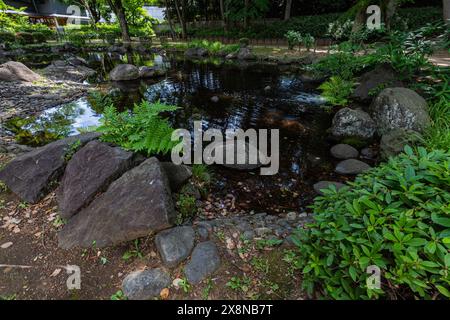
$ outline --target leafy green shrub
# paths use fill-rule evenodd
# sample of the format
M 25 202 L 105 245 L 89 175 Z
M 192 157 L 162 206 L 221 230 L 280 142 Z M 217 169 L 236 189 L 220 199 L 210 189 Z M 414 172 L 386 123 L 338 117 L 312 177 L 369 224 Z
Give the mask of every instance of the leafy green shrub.
M 88 39 L 87 35 L 81 30 L 75 29 L 70 29 L 66 31 L 66 36 L 69 42 L 70 42 L 75 45 L 79 46 L 83 46 L 86 42 Z
M 191 40 L 187 45 L 181 44 L 183 45 L 179 45 L 175 46 L 179 49 L 194 48 L 202 48 L 206 50 L 207 50 L 210 55 L 215 55 L 219 53 L 220 52 L 231 53 L 236 51 L 239 50 L 240 46 L 241 45 L 237 44 L 225 45 L 218 41 L 211 42 L 207 40 Z
M 432 124 L 425 133 L 425 145 L 429 150 L 438 149 L 450 150 L 450 111 L 449 98 L 441 97 L 437 102 L 431 102 L 429 109 L 430 116 L 432 120 Z
M 354 84 L 352 81 L 345 80 L 338 76 L 331 77 L 327 82 L 325 82 L 318 88 L 322 90 L 322 96 L 331 104 L 335 106 L 346 106 L 348 103 L 348 99 L 353 92 Z
M 295 267 L 303 271 L 303 284 L 310 294 L 315 290 L 335 299 L 400 298 L 427 298 L 450 297 L 450 252 L 450 152 L 436 150 L 428 153 L 424 148 L 419 148 L 415 151 L 406 146 L 405 152 L 363 175 L 358 176 L 355 181 L 338 191 L 333 187 L 323 190 L 324 195 L 316 198 L 313 206 L 315 222 L 307 230 L 299 230 L 294 240 L 298 246 L 294 263 Z M 371 289 L 366 284 L 367 278 L 366 267 L 376 264 L 381 270 L 382 281 L 380 289 Z
M 15 42 L 16 38 L 14 33 L 6 31 L 2 31 L 4 32 L 0 32 L 0 43 L 11 43 Z
M 34 42 L 34 38 L 32 33 L 26 32 L 19 32 L 17 33 L 16 34 L 16 38 L 17 42 L 23 45 L 29 44 L 33 44 Z
M 311 35 L 309 34 L 305 34 L 307 35 L 302 36 L 302 43 L 309 52 L 312 47 L 313 47 L 315 42 L 315 38 Z
M 250 42 L 250 39 L 248 38 L 240 38 L 239 41 L 240 46 L 245 47 L 249 46 Z
M 353 22 L 352 20 L 348 20 L 342 21 L 341 19 L 337 19 L 339 20 L 333 22 L 328 25 L 327 35 L 331 37 L 333 39 L 338 41 L 347 40 L 349 39 L 352 31 L 353 26 Z
M 168 121 L 159 114 L 163 112 L 174 111 L 178 107 L 165 105 L 160 103 L 151 103 L 144 101 L 135 105 L 132 113 L 125 111 L 120 113 L 112 106 L 106 107 L 101 121 L 101 125 L 97 130 L 102 133 L 101 140 L 108 142 L 117 144 L 128 150 L 139 152 L 144 152 L 149 155 L 169 152 L 176 142 L 171 141 L 171 135 L 173 130 Z
M 420 28 L 424 26 L 428 23 L 432 23 L 436 22 L 441 21 L 443 14 L 442 7 L 430 7 L 408 8 L 403 8 L 398 10 L 397 16 L 392 27 L 397 30 L 414 30 Z
M 37 43 L 44 43 L 48 40 L 47 36 L 43 33 L 39 32 L 35 32 L 33 33 L 34 41 Z
M 310 66 L 310 70 L 320 76 L 338 76 L 346 80 L 352 79 L 355 74 L 359 72 L 366 67 L 369 66 L 372 61 L 366 61 L 360 57 L 353 56 L 353 54 L 349 52 L 339 52 L 337 53 L 328 55 L 315 64 Z
M 302 41 L 302 37 L 301 33 L 296 31 L 290 30 L 285 35 L 286 40 L 287 38 L 288 46 L 289 50 L 293 50 L 295 47 L 295 46 L 300 45 L 300 44 Z
M 247 28 L 246 29 L 232 28 L 225 32 L 222 27 L 206 28 L 190 28 L 189 32 L 191 36 L 199 37 L 218 36 L 223 36 L 236 39 L 243 38 L 256 39 L 283 38 L 287 32 L 291 30 L 299 32 L 303 34 L 308 34 L 308 33 L 317 38 L 322 38 L 326 35 L 329 24 L 337 20 L 341 14 L 339 13 L 334 13 L 330 14 L 293 17 L 287 21 L 277 21 L 269 23 L 259 23 L 256 21 Z

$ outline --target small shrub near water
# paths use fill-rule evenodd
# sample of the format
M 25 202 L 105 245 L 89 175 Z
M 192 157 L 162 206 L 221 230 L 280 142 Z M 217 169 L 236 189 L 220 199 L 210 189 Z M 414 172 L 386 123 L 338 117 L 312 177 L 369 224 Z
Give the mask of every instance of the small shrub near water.
M 295 267 L 303 271 L 303 284 L 310 294 L 314 292 L 336 299 L 364 299 L 380 297 L 394 299 L 423 298 L 428 299 L 450 297 L 450 152 L 436 150 L 428 153 L 423 147 L 414 151 L 407 146 L 404 153 L 384 164 L 357 178 L 349 186 L 338 191 L 332 187 L 324 192 L 324 196 L 316 198 L 313 206 L 315 222 L 306 230 L 299 230 L 295 241 L 298 247 L 295 258 L 292 262 Z M 381 270 L 381 289 L 371 289 L 366 286 L 367 276 L 366 268 L 376 264 Z

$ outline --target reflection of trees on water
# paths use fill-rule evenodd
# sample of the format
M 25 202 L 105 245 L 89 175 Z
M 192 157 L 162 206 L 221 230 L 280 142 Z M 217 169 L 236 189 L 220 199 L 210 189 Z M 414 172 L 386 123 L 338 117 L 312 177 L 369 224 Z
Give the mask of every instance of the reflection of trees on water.
M 24 144 L 34 146 L 41 146 L 58 139 L 69 136 L 72 130 L 72 126 L 76 118 L 80 116 L 84 113 L 83 109 L 78 107 L 74 102 L 60 107 L 48 110 L 37 117 L 17 118 L 10 121 L 7 124 L 8 129 L 14 132 L 16 139 L 19 144 Z

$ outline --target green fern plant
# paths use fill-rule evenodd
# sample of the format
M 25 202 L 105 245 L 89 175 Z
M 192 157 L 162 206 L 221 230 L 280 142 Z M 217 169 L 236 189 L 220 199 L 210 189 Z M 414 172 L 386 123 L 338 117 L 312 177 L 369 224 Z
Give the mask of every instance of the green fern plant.
M 348 103 L 348 99 L 353 92 L 354 84 L 352 81 L 348 81 L 338 76 L 330 77 L 332 78 L 325 82 L 318 88 L 322 90 L 322 95 L 331 105 L 338 106 L 346 106 Z
M 178 109 L 176 106 L 165 105 L 159 102 L 151 103 L 144 101 L 139 104 L 135 104 L 132 112 L 125 111 L 120 113 L 112 106 L 106 107 L 101 122 L 101 126 L 96 130 L 102 133 L 101 140 L 105 142 L 114 143 L 122 147 L 127 150 L 146 153 L 147 155 L 168 153 L 176 143 L 171 140 L 171 135 L 174 130 L 166 118 L 163 118 L 160 114 L 164 112 L 174 111 Z

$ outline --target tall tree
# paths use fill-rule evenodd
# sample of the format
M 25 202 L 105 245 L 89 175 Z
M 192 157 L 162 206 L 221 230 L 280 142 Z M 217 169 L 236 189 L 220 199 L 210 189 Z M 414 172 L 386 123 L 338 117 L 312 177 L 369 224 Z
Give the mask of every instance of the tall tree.
M 384 1 L 385 9 L 384 7 L 385 15 L 385 25 L 388 31 L 389 29 L 390 31 L 391 27 L 392 20 L 395 14 L 400 3 L 400 1 L 398 0 L 386 0 Z
M 245 29 L 248 28 L 249 22 L 249 18 L 250 4 L 250 0 L 244 0 L 244 19 L 243 24 L 244 22 L 244 27 Z
M 291 15 L 292 4 L 292 0 L 286 0 L 285 11 L 284 16 L 284 20 L 286 21 L 290 19 Z
M 129 34 L 129 30 L 128 23 L 126 19 L 124 7 L 122 1 L 123 0 L 107 0 L 107 2 L 115 14 L 119 23 L 121 29 L 122 37 L 124 44 L 128 44 L 132 41 Z
M 220 15 L 221 15 L 222 26 L 226 29 L 226 22 L 225 13 L 224 0 L 219 0 Z
M 171 17 L 170 11 L 169 0 L 164 0 L 165 2 L 165 6 L 166 8 L 165 13 L 165 17 L 167 20 L 169 24 L 170 31 L 171 33 L 172 39 L 175 39 L 175 34 Z
M 174 0 L 174 2 L 178 18 L 179 21 L 181 26 L 182 32 L 182 38 L 185 39 L 186 39 L 187 35 L 187 31 L 185 17 L 185 12 L 184 14 L 185 8 L 180 8 L 179 1 L 180 0 Z M 183 4 L 185 4 L 185 0 L 183 0 Z

